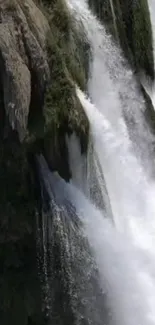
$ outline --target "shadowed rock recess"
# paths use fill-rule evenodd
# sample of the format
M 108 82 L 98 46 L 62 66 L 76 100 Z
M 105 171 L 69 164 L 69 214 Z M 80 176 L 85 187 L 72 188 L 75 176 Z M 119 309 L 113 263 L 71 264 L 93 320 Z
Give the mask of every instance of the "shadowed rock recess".
M 64 0 L 46 0 L 42 1 L 22 0 L 0 0 L 0 319 L 1 325 L 8 325 L 12 324 L 21 325 L 42 325 L 48 323 L 43 301 L 38 263 L 38 251 L 42 252 L 42 247 L 37 248 L 37 220 L 42 220 L 42 209 L 40 188 L 36 171 L 35 156 L 39 153 L 43 153 L 52 171 L 56 169 L 67 182 L 71 176 L 68 163 L 68 154 L 64 136 L 75 131 L 80 140 L 82 153 L 87 150 L 89 124 L 75 91 L 75 82 L 83 91 L 87 91 L 87 84 L 89 65 L 90 47 L 85 39 L 82 27 L 77 27 L 73 18 L 70 14 Z M 152 36 L 147 0 L 136 1 L 126 0 L 90 0 L 90 5 L 121 45 L 126 57 L 138 73 L 145 72 L 149 78 L 154 79 L 154 73 L 152 43 Z M 65 319 L 65 310 L 62 310 L 62 319 Z M 68 320 L 59 323 L 70 325 Z M 67 310 L 66 319 L 70 319 Z M 59 308 L 55 307 L 60 312 Z

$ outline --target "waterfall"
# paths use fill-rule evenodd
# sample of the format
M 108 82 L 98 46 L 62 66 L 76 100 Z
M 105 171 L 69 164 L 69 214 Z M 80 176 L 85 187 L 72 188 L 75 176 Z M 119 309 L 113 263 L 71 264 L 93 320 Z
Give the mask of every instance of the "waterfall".
M 85 303 L 84 307 L 81 311 L 81 319 L 85 318 L 85 322 L 89 324 L 130 325 L 151 325 L 155 324 L 155 313 L 154 309 L 155 297 L 154 243 L 149 247 L 145 246 L 146 237 L 143 237 L 145 247 L 138 245 L 129 235 L 129 231 L 117 229 L 110 219 L 105 218 L 104 214 L 99 210 L 72 184 L 68 184 L 57 175 L 52 174 L 47 167 L 43 172 L 44 179 L 48 179 L 50 186 L 51 203 L 53 199 L 53 193 L 58 199 L 57 204 L 62 210 L 62 204 L 68 206 L 68 216 L 71 230 L 74 222 L 81 221 L 81 231 L 83 228 L 83 235 L 78 233 L 80 236 L 80 241 L 76 242 L 76 246 L 73 246 L 73 242 L 68 242 L 71 251 L 75 254 L 72 262 L 76 263 L 76 258 L 78 270 L 75 267 L 76 277 L 72 279 L 76 290 L 76 297 L 80 303 L 81 293 Z M 102 293 L 98 301 L 89 286 L 92 279 L 90 275 L 93 269 L 93 267 L 87 271 L 87 260 L 85 255 L 83 261 L 78 259 L 78 252 L 81 239 L 84 234 L 88 240 L 92 254 L 95 258 L 99 272 L 98 279 Z M 82 284 L 83 292 L 75 285 L 79 275 Z M 85 284 L 82 280 L 81 269 L 85 274 L 86 279 L 89 277 Z M 99 314 L 99 303 L 102 307 L 103 313 Z M 70 262 L 63 256 L 64 264 Z M 84 247 L 81 247 L 80 255 L 85 251 Z M 65 241 L 63 240 L 60 245 L 65 247 Z M 70 270 L 72 273 L 74 269 L 72 265 Z M 40 164 L 42 169 L 43 164 L 41 159 Z M 88 294 L 93 294 L 91 300 Z M 74 303 L 74 294 L 71 298 Z M 141 232 L 141 226 L 137 231 Z M 57 220 L 62 224 L 60 219 Z M 65 232 L 68 232 L 66 227 Z M 58 237 L 62 240 L 64 238 Z
M 80 145 L 75 135 L 66 138 L 70 168 L 72 178 L 68 184 L 56 173 L 51 173 L 43 157 L 38 157 L 38 162 L 42 184 L 48 198 L 49 206 L 48 245 L 51 256 L 46 264 L 47 274 L 52 291 L 50 299 L 51 303 L 51 311 L 56 310 L 58 315 L 51 319 L 57 324 L 62 324 L 91 325 L 155 325 L 155 216 L 154 143 L 155 139 L 145 119 L 146 106 L 138 83 L 122 54 L 95 16 L 91 12 L 85 0 L 67 0 L 68 7 L 76 22 L 77 27 L 82 25 L 91 48 L 92 57 L 88 87 L 88 97 L 75 85 L 77 95 L 90 122 L 90 131 L 88 151 L 86 155 L 81 154 Z M 63 307 L 57 306 L 59 302 L 58 290 L 62 291 L 61 303 Z M 59 260 L 55 266 L 54 258 Z M 52 297 L 56 296 L 56 300 Z
M 105 177 L 109 198 L 111 195 L 111 206 L 113 206 L 112 210 L 116 220 L 120 221 L 120 225 L 121 227 L 125 218 L 134 215 L 141 217 L 145 212 L 145 200 L 148 194 L 148 189 L 147 180 L 142 167 L 138 163 L 137 159 L 132 153 L 129 137 L 127 136 L 127 132 L 121 133 L 116 133 L 107 119 L 83 96 L 82 92 L 78 90 L 77 92 L 90 121 L 92 136 L 94 140 L 94 146 L 99 158 L 103 173 Z
M 99 283 L 99 271 L 89 245 L 87 236 L 83 230 L 82 221 L 76 211 L 76 207 L 68 195 L 66 195 L 67 186 L 57 173 L 51 173 L 43 157 L 41 156 L 37 158 L 39 167 L 39 171 L 42 187 L 44 194 L 43 202 L 47 201 L 49 206 L 48 215 L 48 220 L 46 240 L 46 244 L 45 253 L 48 249 L 48 261 L 46 264 L 46 279 L 50 288 L 47 293 L 48 295 L 47 299 L 49 311 L 48 312 L 49 321 L 53 324 L 63 324 L 90 325 L 92 324 L 101 325 L 107 316 L 104 292 Z
M 91 13 L 86 0 L 67 0 L 67 4 L 77 23 L 77 25 L 82 25 L 85 31 L 86 36 L 91 47 L 92 53 L 92 61 L 90 69 L 90 76 L 88 86 L 89 95 L 95 105 L 101 110 L 104 108 L 104 114 L 106 118 L 110 118 L 113 127 L 119 131 L 124 132 L 124 128 L 128 128 L 129 135 L 132 140 L 136 154 L 141 160 L 141 162 L 148 171 L 154 170 L 152 161 L 154 156 L 154 145 L 155 138 L 148 125 L 145 116 L 145 110 L 146 112 L 145 102 L 140 90 L 139 85 L 133 73 L 129 67 L 121 52 L 112 41 L 111 36 L 107 34 L 105 28 L 97 20 L 95 16 Z M 123 115 L 128 124 L 126 126 L 122 120 Z
M 70 167 L 72 175 L 71 183 L 73 184 L 81 190 L 97 207 L 103 210 L 105 215 L 112 218 L 112 213 L 110 204 L 107 190 L 104 178 L 100 164 L 99 159 L 93 148 L 93 142 L 91 138 L 89 142 L 87 155 L 81 155 L 80 143 L 76 135 L 72 134 L 71 136 L 66 138 L 67 146 L 68 146 L 69 158 Z
M 136 247 L 132 241 L 128 238 L 127 234 L 119 231 L 113 226 L 110 220 L 104 218 L 104 216 L 89 202 L 76 191 L 70 188 L 66 190 L 67 195 L 74 204 L 78 213 L 85 226 L 85 230 L 96 258 L 100 273 L 100 283 L 103 288 L 107 298 L 107 302 L 110 310 L 109 315 L 108 324 L 136 324 L 154 324 L 155 320 L 154 305 L 155 300 L 154 287 L 154 262 L 146 266 L 147 255 L 141 248 Z

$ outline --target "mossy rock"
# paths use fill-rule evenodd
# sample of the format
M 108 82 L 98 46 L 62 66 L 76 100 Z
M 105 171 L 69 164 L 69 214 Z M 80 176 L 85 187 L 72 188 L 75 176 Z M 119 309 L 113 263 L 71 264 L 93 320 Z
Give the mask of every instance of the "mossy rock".
M 4 89 L 0 75 L 0 171 L 1 194 L 0 199 L 1 232 L 0 239 L 1 246 L 0 253 L 0 262 L 2 271 L 0 275 L 0 312 L 2 325 L 9 325 L 11 320 L 18 325 L 47 324 L 41 309 L 41 293 L 36 262 L 36 210 L 40 214 L 41 201 L 39 187 L 35 177 L 36 169 L 34 158 L 37 153 L 44 152 L 51 169 L 57 169 L 62 177 L 69 181 L 70 175 L 68 160 L 68 154 L 65 139 L 66 133 L 76 132 L 80 138 L 82 151 L 86 151 L 88 139 L 89 127 L 87 118 L 76 94 L 75 83 L 84 91 L 87 87 L 89 45 L 85 42 L 83 32 L 75 27 L 64 2 L 60 0 L 54 1 L 45 1 L 41 7 L 48 20 L 50 27 L 50 31 L 47 36 L 47 46 L 44 50 L 50 69 L 50 77 L 44 84 L 47 90 L 40 93 L 39 83 L 33 71 L 30 71 L 31 75 L 31 101 L 29 109 L 28 124 L 24 140 L 20 143 L 18 132 L 12 129 L 4 108 Z M 14 12 L 14 6 L 9 8 L 10 12 Z M 28 68 L 31 70 L 31 61 Z
M 44 1 L 45 7 L 44 6 L 45 13 L 49 23 L 51 31 L 47 34 L 47 48 L 48 62 L 51 74 L 49 83 L 48 82 L 44 100 L 43 116 L 37 114 L 36 119 L 34 118 L 34 123 L 32 127 L 29 128 L 29 134 L 28 138 L 33 140 L 40 138 L 40 142 L 47 160 L 52 170 L 57 169 L 62 177 L 67 180 L 71 177 L 68 162 L 68 154 L 65 139 L 65 135 L 75 131 L 80 139 L 82 152 L 86 151 L 88 142 L 89 124 L 82 106 L 76 94 L 75 85 L 77 85 L 84 91 L 86 91 L 89 66 L 89 46 L 85 40 L 84 33 L 81 29 L 76 27 L 74 22 L 66 6 L 65 1 L 61 0 L 56 0 L 52 2 Z M 39 121 L 39 120 L 43 122 L 43 126 Z M 38 125 L 35 121 L 38 121 Z
M 83 91 L 87 91 L 87 84 L 89 65 L 89 57 L 90 49 L 88 44 L 85 39 L 84 31 L 76 26 L 64 0 L 56 0 L 54 1 L 43 1 L 44 13 L 49 23 L 50 30 L 47 36 L 47 54 L 50 71 L 50 79 L 47 84 L 42 111 L 31 109 L 32 114 L 30 113 L 28 134 L 26 140 L 29 144 L 34 143 L 40 139 L 40 145 L 44 149 L 47 159 L 52 163 L 49 165 L 55 169 L 57 164 L 58 170 L 62 177 L 68 179 L 70 174 L 67 159 L 67 148 L 65 148 L 65 153 L 66 161 L 65 168 L 60 162 L 62 161 L 61 157 L 64 157 L 64 152 L 63 148 L 66 146 L 65 139 L 65 134 L 68 133 L 76 132 L 81 142 L 81 151 L 86 151 L 88 142 L 89 124 L 87 118 L 75 91 L 75 85 L 78 85 Z M 54 156 L 57 157 L 55 161 L 51 156 L 49 157 L 47 151 L 51 152 L 51 155 L 55 152 Z M 52 150 L 46 149 L 52 147 Z
M 69 133 L 76 132 L 81 142 L 81 148 L 82 152 L 86 151 L 87 147 L 89 127 L 88 122 L 83 109 L 79 100 L 76 95 L 75 86 L 71 77 L 65 61 L 61 57 L 60 50 L 57 45 L 53 46 L 53 45 L 48 48 L 50 67 L 51 65 L 51 84 L 49 84 L 45 97 L 44 115 L 45 119 L 45 132 L 46 134 L 43 139 L 47 160 L 51 161 L 50 165 L 53 164 L 52 169 L 57 169 L 62 177 L 67 180 L 71 176 L 69 172 L 68 159 L 68 154 L 65 139 L 65 134 Z M 53 157 L 57 157 L 55 162 L 51 159 L 49 159 Z M 48 156 L 47 152 L 51 152 L 53 154 Z M 63 156 L 63 165 L 61 164 Z M 52 146 L 52 149 L 49 148 Z

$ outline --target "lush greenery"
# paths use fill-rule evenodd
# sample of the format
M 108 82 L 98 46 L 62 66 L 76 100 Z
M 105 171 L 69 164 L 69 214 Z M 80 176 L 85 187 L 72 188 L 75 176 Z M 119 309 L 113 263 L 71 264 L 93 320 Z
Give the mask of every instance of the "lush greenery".
M 28 142 L 34 142 L 40 138 L 41 146 L 52 169 L 56 168 L 63 177 L 67 179 L 70 177 L 67 158 L 67 150 L 65 142 L 65 133 L 70 133 L 74 131 L 77 133 L 81 141 L 81 150 L 85 151 L 87 147 L 88 133 L 88 122 L 79 100 L 76 95 L 75 82 L 82 90 L 86 90 L 87 84 L 87 80 L 89 65 L 89 45 L 86 43 L 83 30 L 76 26 L 68 10 L 64 0 L 58 0 L 54 1 L 43 1 L 41 7 L 48 20 L 50 27 L 50 31 L 47 37 L 47 46 L 48 60 L 51 74 L 49 83 L 48 82 L 43 105 L 39 115 L 37 110 L 33 115 L 33 118 L 29 118 L 29 131 L 27 139 Z

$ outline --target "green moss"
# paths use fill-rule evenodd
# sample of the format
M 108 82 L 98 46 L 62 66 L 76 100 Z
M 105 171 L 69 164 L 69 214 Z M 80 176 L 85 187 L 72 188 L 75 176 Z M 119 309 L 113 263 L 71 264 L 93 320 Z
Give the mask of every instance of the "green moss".
M 81 147 L 82 151 L 85 151 L 87 147 L 89 126 L 88 125 L 88 121 L 83 109 L 76 95 L 75 84 L 77 84 L 82 90 L 86 90 L 87 86 L 88 68 L 88 63 L 89 47 L 85 40 L 82 30 L 76 28 L 75 22 L 73 22 L 65 3 L 63 0 L 56 0 L 49 5 L 45 7 L 47 16 L 51 30 L 47 36 L 47 46 L 48 60 L 51 73 L 51 78 L 46 91 L 44 105 L 44 117 L 45 121 L 44 128 L 44 136 L 42 137 L 42 141 L 46 157 L 52 169 L 57 169 L 62 177 L 68 180 L 70 176 L 68 161 L 68 155 L 65 140 L 65 134 L 75 131 L 78 135 L 81 141 Z
M 54 49 L 53 42 L 51 46 L 50 44 L 48 49 L 49 57 L 49 62 L 51 66 L 51 83 L 47 89 L 45 100 L 45 117 L 47 127 L 51 123 L 55 125 L 58 128 L 65 123 L 68 122 L 68 127 L 74 130 L 80 128 L 84 131 L 87 125 L 85 122 L 86 118 L 82 108 L 76 96 L 75 89 L 72 79 L 66 66 L 65 62 L 62 58 L 58 47 L 56 45 Z
M 68 70 L 73 80 L 84 90 L 86 89 L 88 69 L 88 63 L 89 47 L 84 37 L 84 31 L 79 28 L 77 28 L 75 23 L 70 15 L 65 3 L 63 0 L 57 0 L 54 5 L 51 9 L 51 15 L 49 15 L 49 21 L 51 28 L 51 38 L 54 37 L 54 41 L 59 49 L 61 57 L 65 63 Z
M 61 51 L 57 44 L 50 38 L 48 44 L 49 63 L 51 68 L 51 82 L 48 87 L 46 92 L 45 99 L 44 111 L 45 121 L 45 128 L 46 132 L 44 139 L 43 139 L 45 151 L 45 155 L 50 164 L 53 169 L 57 169 L 62 177 L 68 180 L 70 177 L 68 162 L 68 154 L 65 141 L 65 134 L 75 131 L 79 137 L 81 141 L 81 147 L 82 151 L 85 151 L 87 147 L 88 135 L 88 122 L 83 109 L 76 95 L 75 88 L 72 77 L 67 69 L 66 62 L 63 58 Z M 54 161 L 52 157 L 55 157 Z M 49 148 L 52 147 L 52 150 Z M 51 152 L 51 155 L 48 153 Z
M 82 150 L 86 150 L 86 145 L 88 138 L 88 123 L 87 118 L 79 101 L 76 95 L 75 88 L 76 83 L 84 92 L 87 88 L 87 83 L 89 64 L 89 47 L 85 39 L 83 30 L 76 27 L 75 23 L 72 19 L 64 0 L 56 0 L 54 1 L 43 1 L 44 11 L 50 26 L 50 31 L 47 36 L 47 52 L 51 75 L 50 81 L 47 86 L 44 103 L 44 108 L 40 114 L 33 109 L 31 109 L 29 121 L 29 131 L 26 140 L 27 143 L 35 142 L 39 138 L 46 142 L 49 136 L 56 143 L 57 134 L 76 131 L 81 140 Z

